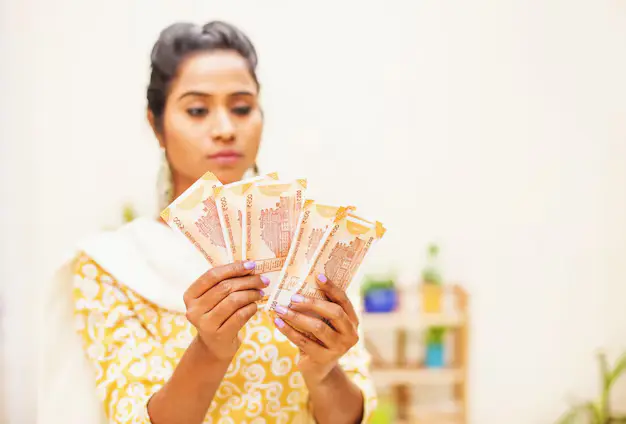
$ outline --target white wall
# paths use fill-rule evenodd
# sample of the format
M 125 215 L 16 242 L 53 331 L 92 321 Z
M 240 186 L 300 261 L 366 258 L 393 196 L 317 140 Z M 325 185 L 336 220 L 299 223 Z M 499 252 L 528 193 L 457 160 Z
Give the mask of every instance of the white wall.
M 0 146 L 2 251 L 0 273 L 5 303 L 5 335 L 11 424 L 32 422 L 33 348 L 30 336 L 35 330 L 29 303 L 63 252 L 77 237 L 116 221 L 121 202 L 130 198 L 146 213 L 153 205 L 156 148 L 143 119 L 149 49 L 161 28 L 176 20 L 206 21 L 216 18 L 232 21 L 247 31 L 259 49 L 267 126 L 260 161 L 262 169 L 309 177 L 313 191 L 329 201 L 351 201 L 388 226 L 389 233 L 368 266 L 372 271 L 394 266 L 406 276 L 417 276 L 424 246 L 434 238 L 443 244 L 448 277 L 466 285 L 472 296 L 471 413 L 473 424 L 536 424 L 554 421 L 568 395 L 591 395 L 597 390 L 594 350 L 602 345 L 614 351 L 624 348 L 626 280 L 626 77 L 626 3 L 618 0 L 391 2 L 282 2 L 94 2 L 29 0 L 2 4 L 0 44 L 2 57 Z

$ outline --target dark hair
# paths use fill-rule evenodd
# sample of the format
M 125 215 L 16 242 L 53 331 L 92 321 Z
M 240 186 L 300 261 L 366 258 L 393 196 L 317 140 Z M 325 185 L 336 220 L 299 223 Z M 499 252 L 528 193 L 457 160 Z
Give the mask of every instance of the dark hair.
M 160 35 L 152 50 L 151 57 L 151 74 L 147 94 L 148 107 L 155 117 L 155 123 L 158 129 L 162 129 L 162 120 L 169 88 L 172 80 L 175 76 L 182 61 L 191 54 L 204 51 L 229 50 L 239 53 L 248 64 L 248 68 L 257 86 L 260 87 L 256 75 L 257 59 L 256 50 L 247 36 L 237 28 L 227 23 L 219 21 L 213 21 L 202 26 L 190 23 L 176 23 L 164 29 Z

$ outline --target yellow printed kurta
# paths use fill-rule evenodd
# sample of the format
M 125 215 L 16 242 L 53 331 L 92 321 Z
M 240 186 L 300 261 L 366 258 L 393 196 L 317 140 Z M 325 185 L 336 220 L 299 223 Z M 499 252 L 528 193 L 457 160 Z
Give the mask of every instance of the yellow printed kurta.
M 195 330 L 183 314 L 159 308 L 116 280 L 89 257 L 83 254 L 77 261 L 74 289 L 76 327 L 82 339 L 86 354 L 95 371 L 97 392 L 110 423 L 150 423 L 146 406 L 149 399 L 168 380 L 185 350 L 195 336 Z M 299 351 L 275 327 L 267 313 L 259 311 L 244 328 L 242 344 L 230 365 L 209 408 L 204 423 L 219 424 L 235 423 L 247 424 L 313 422 L 308 401 L 308 392 L 297 366 Z M 360 343 L 340 360 L 341 367 L 362 391 L 365 401 L 365 423 L 375 403 L 375 392 L 368 372 L 369 358 Z

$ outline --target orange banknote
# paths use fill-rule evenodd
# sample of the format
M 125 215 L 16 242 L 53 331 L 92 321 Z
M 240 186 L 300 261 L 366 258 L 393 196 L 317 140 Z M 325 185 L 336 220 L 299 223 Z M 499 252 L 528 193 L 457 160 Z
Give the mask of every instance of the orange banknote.
M 304 280 L 311 270 L 320 248 L 330 233 L 330 229 L 334 223 L 346 218 L 347 211 L 354 209 L 352 208 L 341 207 L 318 204 L 308 198 L 304 203 L 300 219 L 295 230 L 295 235 L 284 266 L 278 278 L 278 283 L 276 290 L 272 292 L 266 306 L 266 310 L 272 310 L 278 305 L 288 307 L 292 295 L 296 293 L 303 285 Z
M 228 255 L 228 262 L 232 262 L 244 259 L 242 252 L 242 215 L 245 208 L 245 200 L 244 193 L 249 187 L 255 183 L 265 181 L 274 181 L 278 179 L 278 173 L 270 173 L 265 175 L 252 178 L 225 185 L 216 189 L 214 193 L 215 199 L 218 206 L 218 214 Z
M 375 243 L 383 236 L 386 230 L 380 222 L 368 221 L 349 212 L 347 217 L 333 225 L 317 256 L 311 270 L 299 291 L 304 296 L 323 299 L 325 296 L 318 286 L 316 280 L 318 275 L 322 274 L 342 290 L 346 291 L 349 285 L 357 273 L 367 254 Z
M 245 199 L 245 212 L 243 218 L 243 232 L 242 243 L 243 259 L 248 260 L 254 260 L 256 264 L 255 273 L 265 275 L 270 281 L 264 302 L 277 286 L 279 274 L 285 263 L 292 241 L 302 208 L 304 195 L 306 190 L 306 179 L 289 182 L 263 182 L 249 185 L 244 193 Z
M 187 238 L 201 253 L 212 267 L 228 263 L 229 258 L 215 201 L 213 197 L 214 191 L 222 185 L 214 174 L 207 172 L 184 192 L 179 196 L 165 209 L 161 213 L 162 219 L 173 229 Z

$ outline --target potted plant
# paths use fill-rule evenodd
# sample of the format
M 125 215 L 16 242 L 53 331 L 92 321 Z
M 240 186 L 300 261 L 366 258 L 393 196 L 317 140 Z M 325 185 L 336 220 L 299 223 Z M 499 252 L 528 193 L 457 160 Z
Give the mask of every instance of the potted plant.
M 573 406 L 571 410 L 566 413 L 559 419 L 558 424 L 611 424 L 626 423 L 626 416 L 617 416 L 613 414 L 610 404 L 610 400 L 611 390 L 616 382 L 626 371 L 626 353 L 622 354 L 618 359 L 613 367 L 610 367 L 605 353 L 598 353 L 598 360 L 601 373 L 601 393 L 598 400 L 586 402 Z
M 425 346 L 426 350 L 425 359 L 425 366 L 428 368 L 440 368 L 445 366 L 445 349 L 444 340 L 446 329 L 443 327 L 431 327 L 427 329 L 425 337 Z
M 391 277 L 382 278 L 378 277 L 368 276 L 365 281 L 362 290 L 364 301 L 364 307 L 366 312 L 371 313 L 378 313 L 391 312 L 396 309 L 398 301 L 397 291 L 395 285 L 394 279 Z
M 422 282 L 421 286 L 422 292 L 422 310 L 426 313 L 437 313 L 441 312 L 443 292 L 442 284 L 442 278 L 438 262 L 439 250 L 438 244 L 432 244 L 428 245 L 426 265 L 422 272 Z

